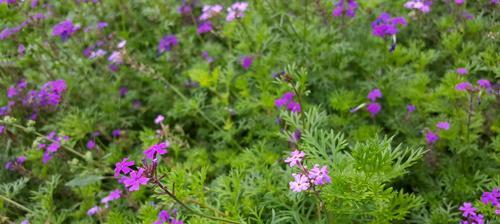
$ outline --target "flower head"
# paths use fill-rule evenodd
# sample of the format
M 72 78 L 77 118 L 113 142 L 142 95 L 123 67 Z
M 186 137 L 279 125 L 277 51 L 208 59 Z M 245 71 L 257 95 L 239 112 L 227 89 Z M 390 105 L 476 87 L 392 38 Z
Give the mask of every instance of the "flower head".
M 171 217 L 170 218 L 170 214 L 167 211 L 163 210 L 159 212 L 157 220 L 152 224 L 163 224 L 169 222 Z
M 448 130 L 450 128 L 450 124 L 447 122 L 438 122 L 436 125 L 437 128 L 439 129 Z
M 373 102 L 378 98 L 381 98 L 383 96 L 381 91 L 379 90 L 381 89 L 374 89 L 370 91 L 367 96 L 368 99 Z
M 75 32 L 79 30 L 80 27 L 78 26 L 73 25 L 72 21 L 70 20 L 66 20 L 62 22 L 59 22 L 61 23 L 55 25 L 52 30 L 52 36 L 58 36 L 63 40 L 65 40 L 72 36 Z
M 134 161 L 127 161 L 129 160 L 128 156 L 127 158 L 124 158 L 121 162 L 117 162 L 115 165 L 115 167 L 114 172 L 115 172 L 114 176 L 116 177 L 120 176 L 121 173 L 126 174 L 130 173 L 132 170 L 130 167 L 134 165 Z
M 313 182 L 316 185 L 322 185 L 326 183 L 331 183 L 331 179 L 329 175 L 328 174 L 328 170 L 326 166 L 324 166 L 320 168 L 318 164 L 317 164 L 309 171 L 308 176 Z
M 407 108 L 407 112 L 409 113 L 413 113 L 416 109 L 416 106 L 411 104 L 408 104 L 406 108 Z
M 155 159 L 156 155 L 162 155 L 167 153 L 169 152 L 165 149 L 168 148 L 170 145 L 171 144 L 167 141 L 166 141 L 152 146 L 143 152 L 147 159 Z
M 202 10 L 202 14 L 199 19 L 203 21 L 207 20 L 217 15 L 223 10 L 223 6 L 219 5 L 205 5 Z
M 379 103 L 373 102 L 372 102 L 368 104 L 366 108 L 367 108 L 367 110 L 370 114 L 373 118 L 374 117 L 381 111 L 382 107 Z
M 296 95 L 292 92 L 287 92 L 283 94 L 281 98 L 276 99 L 275 102 L 276 107 L 280 108 L 284 106 L 289 110 L 292 112 L 297 113 L 301 112 L 301 105 L 297 102 L 294 101 L 293 98 Z
M 438 139 L 439 141 L 439 136 L 433 132 L 431 131 L 427 131 L 425 135 L 426 140 L 427 144 L 431 145 L 435 143 Z
M 95 206 L 91 208 L 87 211 L 87 215 L 89 216 L 92 216 L 98 213 L 102 210 L 99 206 Z
M 404 26 L 408 25 L 404 17 L 393 17 L 392 18 L 390 14 L 384 12 L 380 14 L 378 18 L 371 24 L 372 30 L 372 34 L 379 37 L 384 38 L 384 37 L 394 35 L 398 33 L 398 25 Z
M 226 18 L 227 21 L 233 21 L 234 19 L 241 18 L 244 16 L 244 12 L 245 12 L 248 6 L 248 3 L 246 2 L 235 2 L 237 3 L 233 3 L 228 9 L 227 8 L 228 14 Z
M 432 1 L 424 0 L 411 0 L 407 2 L 404 5 L 405 8 L 418 10 L 424 13 L 428 13 L 430 11 L 430 7 L 432 3 Z
M 202 23 L 198 26 L 197 31 L 197 33 L 200 34 L 211 32 L 213 28 L 212 25 L 213 24 L 209 21 L 207 21 Z
M 309 189 L 310 185 L 310 181 L 308 177 L 302 174 L 292 174 L 293 178 L 294 176 L 294 180 L 295 181 L 289 182 L 290 189 L 295 192 L 299 192 L 304 191 Z
M 455 87 L 456 90 L 459 91 L 465 91 L 469 90 L 473 88 L 472 84 L 468 82 L 464 82 L 457 84 Z
M 160 54 L 165 52 L 167 51 L 171 51 L 171 49 L 175 46 L 177 46 L 179 42 L 176 36 L 174 35 L 165 35 L 160 41 L 158 47 L 158 51 Z
M 127 187 L 129 191 L 135 191 L 139 190 L 140 186 L 141 185 L 145 185 L 148 183 L 149 179 L 150 178 L 145 177 L 143 173 L 144 173 L 145 170 L 142 168 L 140 168 L 136 171 L 134 171 L 130 172 L 130 176 L 129 177 L 125 177 L 123 180 L 124 185 Z
M 164 120 L 164 116 L 163 115 L 159 115 L 155 118 L 154 122 L 155 124 L 159 124 L 163 122 Z
M 288 163 L 290 167 L 292 167 L 296 165 L 300 165 L 303 158 L 304 158 L 305 154 L 306 153 L 296 150 L 292 152 L 291 151 L 291 156 L 286 159 L 285 158 L 285 163 Z
M 468 70 L 465 68 L 461 67 L 456 69 L 456 73 L 460 75 L 466 75 L 468 74 Z
M 248 70 L 252 64 L 253 62 L 253 57 L 251 56 L 246 56 L 241 58 L 241 66 L 246 70 Z
M 356 11 L 358 7 L 358 3 L 354 0 L 347 0 L 347 4 L 346 5 L 346 0 L 339 0 L 339 1 L 336 5 L 335 3 L 335 7 L 332 11 L 332 16 L 337 17 L 345 16 L 350 17 L 354 17 L 356 13 Z
M 482 88 L 487 89 L 491 88 L 491 84 L 489 80 L 485 79 L 481 79 L 477 81 L 478 85 Z
M 107 204 L 111 201 L 116 200 L 120 198 L 121 198 L 122 191 L 120 189 L 116 189 L 112 191 L 111 191 L 109 195 L 101 199 L 101 203 L 103 204 Z
M 96 146 L 96 144 L 94 140 L 92 139 L 90 139 L 86 144 L 87 149 L 91 150 L 95 148 Z
M 464 217 L 467 217 L 473 215 L 475 216 L 476 214 L 477 209 L 472 206 L 472 203 L 468 202 L 465 202 L 460 208 L 459 206 L 459 210 L 462 211 Z

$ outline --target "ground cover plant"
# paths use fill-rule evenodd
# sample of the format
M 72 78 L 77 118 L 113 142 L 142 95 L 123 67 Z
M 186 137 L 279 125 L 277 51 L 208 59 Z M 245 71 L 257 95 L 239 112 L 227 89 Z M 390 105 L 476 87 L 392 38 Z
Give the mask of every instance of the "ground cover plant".
M 288 1 L 266 0 L 234 1 L 224 0 L 137 0 L 125 1 L 103 0 L 0 0 L 0 164 L 0 223 L 200 223 L 460 223 L 465 224 L 500 223 L 500 67 L 499 0 L 302 0 Z

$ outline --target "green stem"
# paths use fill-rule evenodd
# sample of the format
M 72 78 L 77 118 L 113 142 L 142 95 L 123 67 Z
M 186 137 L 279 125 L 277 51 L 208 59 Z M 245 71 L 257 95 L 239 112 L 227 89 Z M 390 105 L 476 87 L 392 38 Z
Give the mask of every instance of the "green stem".
M 32 210 L 24 206 L 19 203 L 8 198 L 6 196 L 0 195 L 0 198 L 5 201 L 8 202 L 13 205 L 29 213 L 35 213 Z

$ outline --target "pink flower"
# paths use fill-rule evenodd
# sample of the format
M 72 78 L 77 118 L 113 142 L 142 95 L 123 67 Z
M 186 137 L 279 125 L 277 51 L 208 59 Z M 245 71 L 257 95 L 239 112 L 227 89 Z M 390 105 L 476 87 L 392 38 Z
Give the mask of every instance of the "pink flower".
M 374 117 L 380 112 L 381 108 L 382 108 L 380 104 L 375 102 L 374 102 L 367 104 L 367 111 L 372 115 L 370 116 Z
M 456 71 L 457 74 L 462 75 L 466 75 L 468 74 L 468 70 L 466 68 L 460 67 L 462 68 L 457 68 Z
M 331 179 L 328 174 L 328 170 L 326 166 L 324 166 L 320 168 L 318 164 L 317 164 L 309 171 L 308 176 L 309 178 L 313 180 L 315 185 L 322 185 L 326 183 L 331 183 Z
M 286 108 L 292 112 L 296 113 L 301 112 L 301 105 L 293 100 L 293 96 L 296 95 L 292 92 L 285 92 L 282 97 L 275 100 L 275 103 L 276 107 L 280 108 L 284 106 L 286 106 Z
M 455 87 L 456 90 L 459 91 L 466 91 L 472 89 L 472 87 L 473 87 L 471 83 L 467 82 L 464 82 L 457 84 Z
M 448 130 L 450 126 L 451 125 L 447 122 L 438 122 L 436 125 L 437 128 L 439 129 Z
M 117 162 L 115 165 L 115 170 L 114 168 L 115 173 L 114 176 L 116 177 L 120 176 L 120 173 L 127 174 L 131 172 L 133 170 L 130 168 L 129 167 L 134 165 L 134 161 L 127 161 L 129 160 L 128 156 L 127 158 L 124 158 L 121 162 Z
M 170 144 L 167 140 L 166 142 L 160 143 L 152 146 L 148 149 L 144 151 L 144 156 L 145 154 L 146 158 L 153 159 L 157 156 L 155 155 L 162 155 L 167 153 L 168 151 L 164 149 L 169 148 Z
M 164 120 L 164 116 L 163 115 L 159 115 L 155 118 L 154 122 L 155 124 L 159 124 L 163 122 Z
M 202 10 L 202 14 L 199 19 L 203 21 L 207 20 L 217 15 L 223 10 L 223 6 L 219 5 L 205 5 Z
M 139 190 L 140 186 L 141 185 L 145 185 L 148 183 L 149 179 L 149 178 L 143 176 L 144 170 L 143 168 L 139 168 L 139 170 L 130 172 L 130 177 L 125 177 L 123 181 L 124 185 L 128 188 L 129 191 L 135 191 Z
M 96 144 L 94 140 L 92 139 L 90 140 L 86 143 L 86 145 L 87 149 L 91 150 L 95 148 L 96 146 Z
M 248 3 L 246 2 L 236 2 L 227 9 L 228 13 L 227 17 L 226 18 L 227 21 L 232 21 L 237 18 L 241 18 L 244 16 L 244 12 L 245 12 L 248 6 Z
M 464 0 L 454 0 L 455 4 L 460 5 L 462 5 L 464 2 Z
M 433 132 L 432 131 L 428 131 L 425 135 L 427 144 L 431 145 L 435 143 L 438 139 L 439 141 L 439 136 Z
M 486 89 L 491 88 L 491 84 L 489 80 L 485 79 L 481 79 L 477 81 L 478 85 L 482 88 Z
M 107 204 L 111 201 L 116 200 L 122 197 L 121 196 L 122 191 L 120 189 L 116 189 L 113 191 L 111 191 L 109 195 L 101 199 L 101 203 L 106 204 Z
M 476 210 L 478 210 L 471 205 L 473 204 L 469 202 L 465 202 L 460 208 L 459 206 L 459 210 L 463 212 L 463 216 L 466 217 L 470 216 L 471 215 L 475 216 L 476 214 Z
M 163 210 L 158 214 L 158 216 L 157 220 L 152 224 L 163 224 L 169 222 L 170 218 L 170 214 L 167 211 Z
M 289 182 L 290 189 L 295 192 L 299 192 L 307 190 L 310 186 L 309 180 L 307 176 L 300 174 L 292 174 L 295 180 L 293 182 Z
M 380 90 L 381 89 L 375 89 L 371 90 L 367 96 L 368 99 L 373 102 L 378 98 L 381 98 L 383 96 Z
M 252 64 L 253 62 L 253 57 L 251 56 L 246 56 L 241 59 L 241 66 L 246 70 L 248 70 Z
M 291 156 L 286 159 L 285 158 L 285 163 L 287 163 L 292 167 L 296 165 L 300 165 L 300 164 L 302 160 L 306 153 L 296 150 L 291 153 Z

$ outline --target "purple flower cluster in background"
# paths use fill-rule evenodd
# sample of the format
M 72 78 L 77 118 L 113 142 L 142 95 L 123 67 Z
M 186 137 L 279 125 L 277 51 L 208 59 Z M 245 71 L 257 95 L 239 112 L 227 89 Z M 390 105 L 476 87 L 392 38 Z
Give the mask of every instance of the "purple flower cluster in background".
M 275 106 L 279 108 L 284 107 L 290 111 L 296 113 L 300 113 L 301 111 L 301 105 L 293 99 L 295 95 L 293 92 L 285 92 L 282 97 L 275 100 Z
M 308 168 L 301 163 L 305 156 L 305 153 L 297 150 L 291 152 L 291 156 L 285 159 L 285 163 L 288 163 L 290 167 L 296 166 L 302 171 L 299 173 L 293 173 L 292 175 L 295 180 L 289 183 L 290 189 L 295 192 L 299 192 L 308 190 L 312 186 L 319 186 L 323 185 L 327 183 L 331 183 L 331 178 L 328 174 L 328 168 L 325 166 L 320 167 L 318 164 L 315 164 L 313 168 L 309 170 Z
M 10 170 L 12 171 L 16 169 L 16 167 L 22 167 L 24 163 L 27 159 L 27 157 L 25 156 L 18 156 L 16 159 L 12 160 L 6 162 L 4 166 L 5 169 Z
M 380 89 L 374 89 L 368 93 L 367 97 L 370 101 L 367 105 L 367 111 L 370 113 L 371 117 L 375 117 L 381 110 L 382 108 L 381 104 L 375 101 L 379 98 L 382 98 L 382 91 L 381 93 Z
M 163 210 L 159 212 L 157 219 L 153 224 L 183 224 L 183 221 L 175 218 L 176 213 L 174 210 L 173 215 L 169 215 L 171 214 L 165 210 Z
M 171 51 L 171 49 L 179 44 L 179 42 L 176 36 L 174 35 L 165 35 L 160 41 L 158 46 L 158 50 L 159 54 L 161 54 L 165 52 Z
M 425 136 L 426 142 L 428 145 L 432 145 L 436 143 L 439 139 L 440 138 L 438 134 L 439 131 L 442 130 L 449 130 L 450 126 L 449 122 L 438 122 L 436 125 L 436 129 L 435 131 L 429 130 L 426 131 Z
M 74 25 L 71 20 L 65 20 L 55 25 L 52 30 L 52 36 L 56 36 L 60 37 L 63 41 L 68 39 L 76 32 L 80 29 L 80 26 L 78 25 Z
M 393 17 L 388 13 L 383 12 L 379 16 L 371 25 L 372 29 L 372 34 L 379 37 L 383 38 L 394 35 L 398 33 L 398 26 L 406 26 L 407 24 L 406 19 L 403 17 Z
M 63 143 L 69 140 L 69 136 L 64 136 L 62 137 L 58 136 L 56 132 L 50 132 L 41 143 L 38 144 L 38 150 L 42 150 L 44 151 L 42 159 L 43 164 L 45 164 L 50 161 L 55 153 L 61 148 Z
M 1 31 L 0 32 L 0 40 L 4 40 L 20 32 L 21 30 L 29 25 L 46 18 L 48 16 L 41 13 L 38 13 L 28 17 L 29 18 L 25 20 L 17 26 L 13 27 L 9 27 L 5 28 Z
M 455 89 L 458 91 L 465 92 L 476 92 L 482 90 L 490 91 L 492 86 L 491 82 L 489 80 L 485 79 L 479 79 L 477 82 L 477 86 L 475 86 L 469 82 L 462 82 L 455 85 Z
M 463 220 L 459 223 L 464 224 L 481 224 L 485 223 L 484 215 L 477 212 L 479 210 L 470 202 L 465 202 L 458 208 L 462 212 Z M 496 215 L 500 215 L 500 188 L 496 187 L 490 192 L 483 192 L 481 198 L 481 202 L 485 205 L 489 206 L 493 206 L 495 216 Z
M 15 107 L 20 107 L 26 110 L 30 113 L 30 119 L 35 120 L 41 111 L 53 111 L 62 101 L 63 95 L 67 88 L 66 83 L 64 80 L 49 81 L 42 86 L 40 90 L 27 90 L 27 83 L 25 80 L 21 80 L 15 85 L 11 85 L 7 90 L 7 97 L 9 100 L 6 106 L 0 107 L 0 116 L 5 116 L 10 114 L 15 111 Z
M 426 13 L 430 12 L 432 1 L 426 0 L 411 0 L 407 2 L 404 5 L 405 8 L 417 10 L 423 12 L 421 13 Z
M 105 208 L 108 208 L 109 206 L 109 202 L 120 199 L 122 196 L 122 190 L 118 189 L 115 189 L 109 193 L 109 195 L 101 199 L 101 204 L 103 204 Z M 98 205 L 95 205 L 95 206 L 91 208 L 87 211 L 87 215 L 90 216 L 92 216 L 102 211 L 103 208 Z
M 227 9 L 228 13 L 226 19 L 228 21 L 232 21 L 239 18 L 243 18 L 244 16 L 244 12 L 247 10 L 248 4 L 247 2 L 235 2 Z
M 356 11 L 359 6 L 357 2 L 354 0 L 339 0 L 339 2 L 335 4 L 335 8 L 332 11 L 332 16 L 337 17 L 345 16 L 348 17 L 353 17 L 356 15 Z

